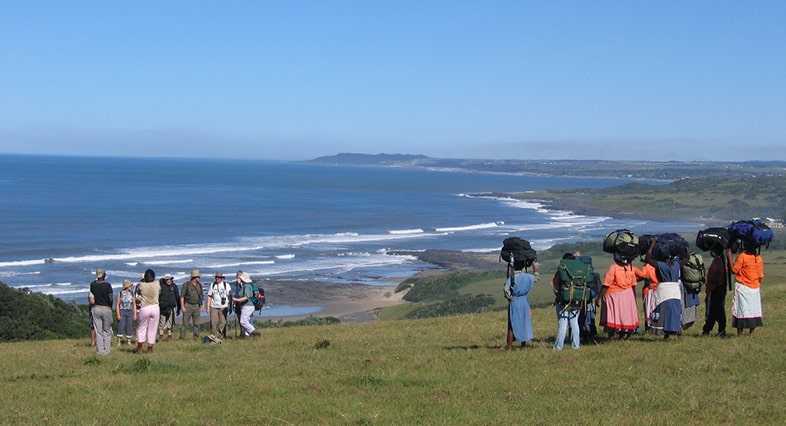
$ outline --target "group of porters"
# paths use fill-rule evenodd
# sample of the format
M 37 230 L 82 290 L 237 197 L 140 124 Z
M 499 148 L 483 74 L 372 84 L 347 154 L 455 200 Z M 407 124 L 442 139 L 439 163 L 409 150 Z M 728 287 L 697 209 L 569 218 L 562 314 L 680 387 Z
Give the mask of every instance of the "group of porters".
M 702 335 L 709 335 L 717 323 L 719 336 L 726 337 L 725 302 L 727 291 L 733 291 L 732 308 L 732 325 L 741 336 L 746 329 L 752 335 L 755 328 L 763 325 L 760 288 L 764 274 L 764 265 L 760 249 L 768 248 L 774 236 L 772 230 L 760 220 L 735 221 L 727 227 L 714 227 L 697 232 L 696 248 L 712 255 L 712 263 L 706 268 L 701 254 L 691 250 L 687 241 L 678 234 L 638 235 L 626 229 L 617 230 L 607 235 L 603 243 L 603 251 L 612 255 L 613 261 L 603 279 L 594 271 L 591 257 L 573 253 L 565 253 L 552 280 L 558 326 L 554 349 L 561 350 L 569 331 L 573 348 L 578 349 L 582 341 L 595 344 L 597 332 L 595 324 L 596 311 L 600 308 L 600 324 L 611 338 L 627 339 L 633 334 L 641 331 L 668 337 L 679 334 L 696 322 L 701 290 L 705 287 L 706 319 Z M 510 349 L 515 341 L 525 346 L 533 339 L 533 335 L 528 295 L 539 275 L 537 254 L 526 239 L 511 237 L 504 241 L 500 256 L 507 264 L 507 276 L 504 292 L 509 302 L 506 348 Z M 635 291 L 638 282 L 643 282 L 642 299 L 644 323 L 641 329 Z

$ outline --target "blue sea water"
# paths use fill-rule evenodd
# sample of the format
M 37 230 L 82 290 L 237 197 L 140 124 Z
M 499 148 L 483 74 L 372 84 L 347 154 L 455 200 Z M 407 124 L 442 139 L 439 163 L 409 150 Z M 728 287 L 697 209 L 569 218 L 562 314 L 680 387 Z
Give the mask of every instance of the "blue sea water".
M 544 177 L 365 167 L 342 167 L 282 162 L 211 160 L 0 156 L 0 281 L 68 299 L 83 299 L 95 268 L 106 268 L 114 285 L 119 286 L 123 279 L 136 280 L 145 269 L 154 268 L 158 274 L 171 273 L 181 282 L 192 268 L 199 268 L 205 275 L 220 271 L 230 275 L 240 269 L 262 277 L 339 282 L 392 283 L 426 267 L 410 255 L 391 255 L 391 251 L 437 248 L 476 251 L 495 251 L 506 236 L 520 234 L 542 249 L 559 242 L 600 237 L 609 230 L 623 226 L 643 230 L 681 229 L 691 224 L 668 224 L 583 216 L 546 210 L 537 204 L 494 198 L 469 197 L 463 194 L 490 191 L 524 191 L 548 188 L 605 187 L 622 184 L 625 180 Z

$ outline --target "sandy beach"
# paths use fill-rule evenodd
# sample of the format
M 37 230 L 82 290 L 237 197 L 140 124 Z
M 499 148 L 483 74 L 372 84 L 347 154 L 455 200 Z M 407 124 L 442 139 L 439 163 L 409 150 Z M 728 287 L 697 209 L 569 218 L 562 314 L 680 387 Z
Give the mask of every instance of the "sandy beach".
M 318 306 L 322 308 L 319 312 L 309 315 L 285 316 L 270 316 L 265 319 L 278 320 L 294 320 L 310 316 L 339 318 L 343 322 L 356 322 L 371 321 L 377 319 L 375 312 L 377 309 L 403 303 L 402 297 L 404 293 L 395 293 L 395 285 L 374 286 L 359 284 L 339 284 L 311 281 L 291 281 L 263 280 L 258 282 L 265 290 L 268 303 L 275 305 L 284 305 L 294 307 L 309 307 Z

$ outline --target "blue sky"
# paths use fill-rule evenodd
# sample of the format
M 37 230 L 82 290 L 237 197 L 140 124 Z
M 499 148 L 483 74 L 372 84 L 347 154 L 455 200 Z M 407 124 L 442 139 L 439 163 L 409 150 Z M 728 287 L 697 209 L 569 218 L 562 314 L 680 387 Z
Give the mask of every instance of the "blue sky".
M 438 156 L 494 158 L 786 159 L 786 1 L 619 1 L 479 2 L 475 1 L 151 2 L 30 2 L 5 3 L 0 18 L 0 152 L 47 154 L 223 157 L 299 159 L 342 151 L 423 153 Z

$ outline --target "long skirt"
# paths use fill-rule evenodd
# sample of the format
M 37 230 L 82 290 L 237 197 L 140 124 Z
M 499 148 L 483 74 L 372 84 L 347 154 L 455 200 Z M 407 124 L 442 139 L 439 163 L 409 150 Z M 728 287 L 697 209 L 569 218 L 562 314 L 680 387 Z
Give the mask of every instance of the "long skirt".
M 732 324 L 734 328 L 743 329 L 747 328 L 752 329 L 763 325 L 762 316 L 762 310 L 760 289 L 748 287 L 738 282 L 736 283 L 732 306 Z
M 603 299 L 601 318 L 601 325 L 608 331 L 635 332 L 639 325 L 639 320 L 634 291 L 632 288 L 623 291 L 615 292 L 607 292 Z
M 698 317 L 698 308 L 700 304 L 700 298 L 698 293 L 692 293 L 687 291 L 683 286 L 682 292 L 683 304 L 682 323 L 683 329 L 688 329 L 695 323 Z
M 533 331 L 529 304 L 526 296 L 521 296 L 519 297 L 513 297 L 509 306 L 509 321 L 511 329 L 512 329 L 515 341 L 522 342 L 530 342 L 533 338 Z
M 684 307 L 682 300 L 682 291 L 679 282 L 666 282 L 660 283 L 655 293 L 655 299 L 656 307 L 652 315 L 653 325 L 653 329 L 666 333 L 673 334 L 682 332 L 682 316 Z

